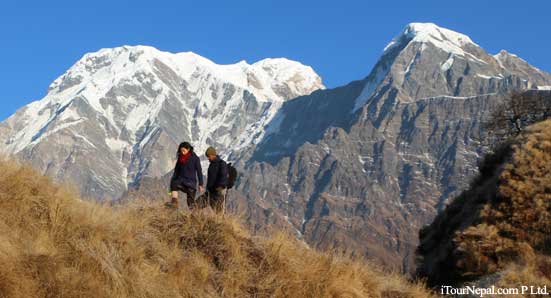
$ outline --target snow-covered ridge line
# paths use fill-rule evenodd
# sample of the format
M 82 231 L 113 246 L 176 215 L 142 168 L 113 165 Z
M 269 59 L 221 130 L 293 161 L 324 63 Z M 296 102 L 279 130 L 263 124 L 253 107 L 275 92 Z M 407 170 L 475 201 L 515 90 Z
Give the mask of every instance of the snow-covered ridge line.
M 219 64 L 192 52 L 170 53 L 148 46 L 123 46 L 114 48 L 106 48 L 84 55 L 50 85 L 44 97 L 25 106 L 2 123 L 0 150 L 8 155 L 20 155 L 46 167 L 41 169 L 57 177 L 79 179 L 79 183 L 87 184 L 90 192 L 100 196 L 104 194 L 118 195 L 143 175 L 162 176 L 173 167 L 174 147 L 182 141 L 192 142 L 198 154 L 213 144 L 224 157 L 236 150 L 255 144 L 263 137 L 265 128 L 285 101 L 325 88 L 321 79 L 310 66 L 284 58 L 266 58 L 250 64 L 243 60 L 233 64 Z M 101 159 L 89 165 L 82 155 L 102 155 Z
M 285 101 L 324 88 L 321 79 L 310 66 L 284 58 L 266 58 L 249 65 L 246 61 L 222 65 L 191 52 L 174 53 L 164 52 L 148 46 L 121 46 L 86 54 L 50 85 L 47 93 L 42 99 L 32 102 L 3 122 L 0 149 L 4 154 L 23 156 L 47 168 L 39 168 L 55 177 L 77 179 L 94 196 L 117 196 L 146 174 L 155 177 L 164 175 L 173 167 L 174 147 L 182 141 L 191 141 L 198 153 L 213 144 L 224 157 L 236 150 L 255 144 L 263 137 L 265 128 Z M 81 157 L 90 154 L 103 157 L 90 165 Z
M 170 53 L 148 46 L 139 45 L 100 49 L 96 52 L 86 54 L 51 84 L 45 97 L 28 105 L 23 117 L 28 119 L 19 133 L 9 139 L 8 152 L 17 153 L 38 138 L 48 125 L 63 113 L 75 113 L 71 109 L 65 110 L 76 98 L 85 101 L 101 115 L 105 117 L 111 126 L 123 130 L 122 124 L 115 119 L 114 111 L 110 107 L 117 106 L 127 111 L 123 125 L 132 135 L 145 123 L 153 121 L 164 101 L 174 93 L 174 85 L 167 85 L 167 81 L 156 77 L 159 71 L 173 73 L 187 83 L 186 88 L 202 97 L 203 108 L 213 108 L 214 104 L 204 87 L 228 83 L 244 90 L 249 90 L 258 101 L 279 102 L 287 100 L 286 94 L 295 94 L 304 95 L 320 88 L 324 88 L 320 78 L 311 67 L 285 58 L 267 58 L 249 65 L 245 60 L 232 64 L 219 64 L 192 52 Z M 111 91 L 122 86 L 136 86 L 155 96 L 145 96 L 138 101 L 134 98 L 116 97 L 116 102 L 109 103 L 101 102 Z M 271 111 L 269 116 L 276 112 Z
M 421 101 L 440 99 L 444 98 L 455 99 L 461 99 L 465 100 L 472 99 L 485 96 L 489 96 L 497 94 L 498 93 L 492 92 L 491 93 L 487 93 L 470 96 L 459 96 L 441 95 L 428 97 L 422 98 L 417 98 L 413 100 L 414 102 Z M 409 105 L 407 104 L 411 104 L 407 102 L 405 103 L 398 103 L 400 104 Z
M 268 58 L 249 64 L 244 60 L 231 64 L 218 64 L 191 51 L 176 53 L 161 51 L 153 47 L 140 45 L 136 46 L 124 46 L 113 48 L 105 48 L 95 52 L 86 54 L 64 74 L 58 78 L 50 85 L 49 90 L 55 90 L 65 80 L 83 80 L 90 74 L 94 77 L 93 67 L 109 67 L 111 75 L 121 75 L 139 68 L 147 67 L 157 60 L 171 67 L 174 71 L 185 79 L 189 79 L 198 72 L 205 73 L 244 88 L 254 86 L 254 81 L 270 83 L 266 86 L 255 86 L 259 89 L 269 91 L 270 87 L 285 84 L 299 73 L 303 85 L 317 84 L 324 88 L 320 78 L 310 66 L 303 65 L 302 63 L 284 58 Z M 267 92 L 266 96 L 271 96 L 273 101 L 279 98 L 272 93 Z M 293 86 L 299 88 L 301 86 Z

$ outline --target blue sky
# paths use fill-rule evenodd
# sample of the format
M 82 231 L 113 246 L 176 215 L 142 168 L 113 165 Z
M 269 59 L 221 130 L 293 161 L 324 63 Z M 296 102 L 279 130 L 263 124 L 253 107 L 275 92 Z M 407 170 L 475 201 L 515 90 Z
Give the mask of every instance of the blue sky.
M 106 47 L 142 44 L 173 52 L 193 51 L 218 63 L 232 63 L 242 60 L 253 62 L 268 57 L 286 57 L 312 66 L 322 77 L 327 87 L 335 87 L 366 76 L 376 61 L 385 45 L 410 22 L 431 22 L 466 34 L 492 54 L 504 49 L 516 54 L 543 70 L 551 71 L 551 41 L 549 37 L 551 26 L 551 1 L 473 1 L 469 0 L 457 1 L 353 1 L 345 0 L 333 1 L 267 0 L 245 1 L 164 1 L 103 1 L 24 1 L 2 0 L 0 4 L 0 119 L 4 119 L 27 103 L 43 97 L 49 84 L 86 53 Z

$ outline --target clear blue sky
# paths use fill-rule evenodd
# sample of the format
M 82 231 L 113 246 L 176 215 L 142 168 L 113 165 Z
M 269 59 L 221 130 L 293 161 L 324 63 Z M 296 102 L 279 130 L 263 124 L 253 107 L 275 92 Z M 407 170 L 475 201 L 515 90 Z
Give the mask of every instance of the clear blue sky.
M 504 48 L 544 70 L 551 71 L 551 34 L 551 1 L 487 1 L 483 0 L 439 1 L 347 1 L 260 0 L 250 1 L 183 1 L 120 1 L 114 0 L 76 1 L 48 1 L 2 0 L 0 4 L 0 119 L 4 119 L 21 106 L 43 97 L 49 84 L 86 53 L 107 47 L 142 44 L 173 52 L 193 51 L 218 63 L 233 63 L 243 59 L 250 63 L 266 57 L 287 57 L 312 66 L 322 77 L 327 87 L 335 87 L 366 76 L 378 58 L 384 46 L 410 22 L 431 22 L 466 34 L 492 54 Z

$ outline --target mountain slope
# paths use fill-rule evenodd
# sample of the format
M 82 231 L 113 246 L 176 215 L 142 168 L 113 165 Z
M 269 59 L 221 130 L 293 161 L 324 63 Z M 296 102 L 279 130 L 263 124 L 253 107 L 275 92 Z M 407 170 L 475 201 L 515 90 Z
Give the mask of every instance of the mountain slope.
M 161 207 L 161 203 L 134 202 L 130 205 L 111 207 L 83 201 L 66 189 L 53 184 L 50 179 L 38 174 L 29 167 L 2 160 L 0 164 L 0 260 L 0 297 L 13 297 L 389 297 L 427 298 L 432 296 L 422 285 L 409 283 L 401 276 L 384 273 L 364 262 L 326 253 L 322 254 L 306 248 L 298 242 L 282 235 L 268 239 L 249 236 L 235 220 L 203 214 L 178 213 Z
M 130 184 L 138 183 L 142 176 L 161 176 L 172 168 L 176 145 L 185 140 L 190 141 L 201 151 L 211 144 L 222 150 L 230 148 L 237 150 L 257 141 L 263 134 L 262 128 L 272 117 L 284 101 L 323 87 L 321 80 L 310 67 L 285 59 L 266 59 L 250 65 L 243 61 L 232 65 L 218 65 L 207 59 L 190 52 L 173 54 L 142 46 L 131 47 L 125 46 L 87 54 L 64 74 L 52 83 L 47 94 L 42 100 L 31 103 L 0 124 L 0 141 L 3 152 L 31 161 L 37 169 L 59 180 L 71 179 L 80 186 L 85 195 L 103 199 L 118 198 Z M 102 156 L 98 160 L 89 156 Z
M 547 269 L 550 263 L 549 257 L 550 199 L 551 148 L 550 119 L 533 125 L 522 135 L 485 158 L 480 168 L 480 172 L 469 188 L 451 202 L 444 211 L 437 216 L 434 221 L 420 232 L 420 245 L 418 251 L 420 258 L 418 273 L 435 286 L 443 284 L 459 284 L 463 282 L 493 275 L 497 277 L 497 284 L 506 284 L 513 281 L 518 284 L 541 285 L 551 285 Z
M 238 187 L 248 202 L 259 202 L 267 216 L 252 217 L 251 222 L 283 222 L 315 248 L 345 248 L 365 256 L 383 261 L 389 266 L 410 272 L 414 270 L 414 250 L 418 241 L 416 231 L 431 220 L 448 201 L 466 187 L 470 178 L 475 175 L 477 162 L 484 152 L 484 146 L 480 142 L 483 129 L 481 125 L 492 108 L 511 90 L 549 85 L 551 76 L 520 60 L 491 56 L 466 36 L 434 25 L 413 23 L 407 26 L 386 48 L 370 75 L 364 79 L 333 90 L 320 90 L 284 103 L 270 124 L 262 141 L 241 156 L 242 176 Z

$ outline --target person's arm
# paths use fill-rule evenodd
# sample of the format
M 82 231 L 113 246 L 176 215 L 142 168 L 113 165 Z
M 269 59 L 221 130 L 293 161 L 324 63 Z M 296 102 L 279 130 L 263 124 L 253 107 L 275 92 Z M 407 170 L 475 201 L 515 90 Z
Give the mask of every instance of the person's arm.
M 171 179 L 173 179 L 177 178 L 179 172 L 179 168 L 180 164 L 177 162 L 179 161 L 177 160 L 175 165 L 173 174 Z
M 199 158 L 196 158 L 195 163 L 196 163 L 196 167 L 198 182 L 199 186 L 202 187 L 204 182 L 203 179 L 202 168 L 201 163 Z
M 197 158 L 196 161 L 196 169 L 198 181 L 199 186 L 203 186 L 204 183 L 203 178 L 202 168 L 201 163 L 199 158 Z

